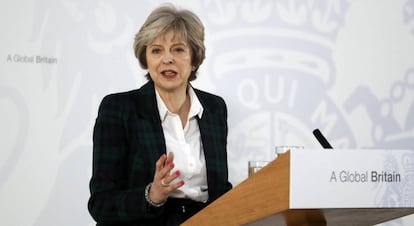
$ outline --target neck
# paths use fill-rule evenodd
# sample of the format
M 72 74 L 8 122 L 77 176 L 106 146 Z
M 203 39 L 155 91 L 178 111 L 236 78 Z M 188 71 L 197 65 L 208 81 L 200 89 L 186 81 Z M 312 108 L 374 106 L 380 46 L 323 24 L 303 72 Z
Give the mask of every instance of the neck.
M 169 111 L 173 113 L 181 115 L 189 112 L 190 100 L 187 90 L 171 92 L 167 92 L 159 90 L 158 91 L 158 92 L 161 98 Z
M 163 93 L 159 92 L 161 98 L 169 111 L 175 114 L 179 115 L 182 125 L 183 129 L 186 125 L 187 119 L 188 119 L 188 115 L 190 110 L 191 104 L 190 98 L 187 92 L 183 92 L 176 92 L 172 93 L 168 92 Z

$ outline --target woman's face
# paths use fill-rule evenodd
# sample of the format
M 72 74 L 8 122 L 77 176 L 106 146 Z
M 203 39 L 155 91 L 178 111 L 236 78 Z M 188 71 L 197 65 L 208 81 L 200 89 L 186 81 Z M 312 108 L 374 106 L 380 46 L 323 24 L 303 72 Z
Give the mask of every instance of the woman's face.
M 168 31 L 166 34 L 157 38 L 146 47 L 146 56 L 149 74 L 159 92 L 167 91 L 168 92 L 185 91 L 187 86 L 192 67 L 192 61 L 191 63 L 192 56 L 191 49 L 187 42 L 181 39 L 180 35 L 173 31 Z

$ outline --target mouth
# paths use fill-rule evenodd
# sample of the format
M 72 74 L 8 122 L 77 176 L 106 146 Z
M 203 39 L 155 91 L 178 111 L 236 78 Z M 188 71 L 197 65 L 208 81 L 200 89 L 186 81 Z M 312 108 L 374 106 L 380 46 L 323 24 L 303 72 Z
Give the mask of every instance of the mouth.
M 173 70 L 164 70 L 162 71 L 161 72 L 161 73 L 164 77 L 171 78 L 175 77 L 177 74 L 177 72 Z

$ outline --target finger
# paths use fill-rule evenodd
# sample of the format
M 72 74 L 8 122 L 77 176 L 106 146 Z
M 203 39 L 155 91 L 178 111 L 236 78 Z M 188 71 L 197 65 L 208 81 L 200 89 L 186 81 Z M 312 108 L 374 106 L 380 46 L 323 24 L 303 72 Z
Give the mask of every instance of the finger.
M 156 165 L 156 170 L 160 171 L 164 166 L 165 162 L 166 162 L 167 156 L 165 154 L 161 155 L 161 157 L 157 160 Z
M 174 157 L 174 153 L 173 152 L 169 152 L 165 163 L 167 165 L 173 163 Z
M 184 180 L 181 180 L 175 183 L 171 183 L 167 185 L 169 186 L 164 186 L 163 193 L 167 196 L 172 192 L 183 186 L 184 186 L 185 183 Z
M 175 166 L 175 164 L 174 163 L 170 163 L 166 165 L 158 172 L 158 175 L 160 179 L 167 177 L 169 177 L 171 173 L 171 171 Z
M 157 161 L 156 164 L 156 171 L 154 177 L 155 178 L 159 173 L 160 175 L 160 173 L 164 167 L 165 162 L 166 162 L 167 157 L 164 153 Z
M 169 184 L 171 183 L 181 175 L 181 172 L 178 170 L 172 174 L 167 176 L 162 179 L 164 183 L 163 187 L 164 186 L 165 188 L 165 184 Z
M 171 184 L 169 187 L 171 190 L 171 192 L 183 186 L 184 186 L 185 183 L 184 180 L 180 180 L 179 182 Z
M 163 178 L 169 176 L 171 171 L 175 166 L 175 164 L 173 162 L 174 158 L 174 154 L 171 152 L 167 154 L 169 155 L 164 155 L 165 159 L 164 163 L 160 170 L 158 171 L 159 175 L 159 178 Z

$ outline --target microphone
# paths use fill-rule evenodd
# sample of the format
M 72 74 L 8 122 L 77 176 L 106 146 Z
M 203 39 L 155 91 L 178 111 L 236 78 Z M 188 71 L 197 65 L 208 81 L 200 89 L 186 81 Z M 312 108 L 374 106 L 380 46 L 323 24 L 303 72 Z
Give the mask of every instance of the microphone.
M 319 129 L 315 129 L 314 131 L 313 129 L 313 133 L 316 138 L 321 145 L 324 149 L 333 149 L 333 148 L 324 136 Z

